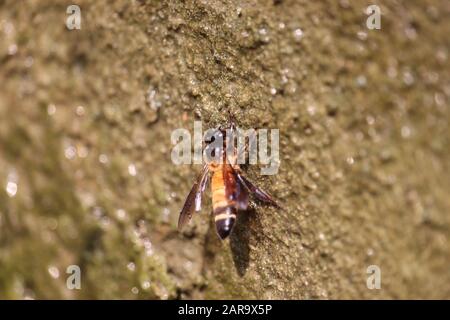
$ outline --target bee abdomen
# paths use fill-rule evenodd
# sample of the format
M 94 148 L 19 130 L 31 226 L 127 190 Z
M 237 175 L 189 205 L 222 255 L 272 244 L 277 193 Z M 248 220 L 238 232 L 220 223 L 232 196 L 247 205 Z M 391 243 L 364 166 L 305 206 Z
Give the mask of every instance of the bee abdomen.
M 232 229 L 236 219 L 236 209 L 232 206 L 227 206 L 225 207 L 221 207 L 215 208 L 213 212 L 215 221 L 216 229 L 217 233 L 222 240 L 228 237 Z

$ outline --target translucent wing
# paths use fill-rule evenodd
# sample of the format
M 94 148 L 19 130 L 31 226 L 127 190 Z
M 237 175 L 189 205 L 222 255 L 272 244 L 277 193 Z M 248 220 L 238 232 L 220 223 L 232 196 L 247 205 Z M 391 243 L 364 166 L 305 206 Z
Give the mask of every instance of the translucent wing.
M 186 200 L 180 214 L 178 222 L 178 227 L 179 231 L 187 222 L 189 222 L 192 217 L 194 211 L 200 211 L 201 207 L 201 203 L 202 195 L 206 187 L 208 176 L 209 168 L 207 164 L 205 164 L 200 174 L 196 180 L 186 199 Z
M 230 200 L 235 201 L 237 210 L 247 210 L 248 206 L 248 193 L 247 188 L 243 184 L 239 178 L 238 173 L 231 165 L 226 165 L 228 166 L 224 166 L 224 178 L 226 190 L 226 194 Z
M 246 188 L 259 200 L 274 206 L 280 208 L 280 207 L 276 202 L 268 193 L 261 189 L 257 187 L 246 178 L 240 174 L 238 173 L 237 172 L 237 177 Z

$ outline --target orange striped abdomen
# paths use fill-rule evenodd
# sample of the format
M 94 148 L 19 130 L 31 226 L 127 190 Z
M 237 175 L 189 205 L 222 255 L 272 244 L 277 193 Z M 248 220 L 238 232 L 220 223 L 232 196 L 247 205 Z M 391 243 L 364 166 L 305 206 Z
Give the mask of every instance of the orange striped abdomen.
M 212 173 L 211 182 L 212 200 L 213 206 L 213 210 L 220 207 L 224 207 L 228 205 L 228 202 L 226 196 L 225 184 L 223 176 L 222 166 L 220 166 Z
M 213 171 L 211 179 L 212 200 L 213 204 L 213 213 L 215 221 L 216 229 L 217 233 L 221 239 L 225 239 L 230 233 L 236 219 L 236 209 L 234 205 L 234 201 L 229 201 L 227 197 L 226 191 L 226 187 L 223 174 L 223 167 L 219 166 L 216 170 Z

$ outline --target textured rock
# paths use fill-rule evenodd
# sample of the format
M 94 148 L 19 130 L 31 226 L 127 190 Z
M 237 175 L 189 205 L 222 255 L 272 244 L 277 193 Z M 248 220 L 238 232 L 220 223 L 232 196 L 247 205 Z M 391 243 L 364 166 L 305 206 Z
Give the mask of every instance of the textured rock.
M 65 28 L 66 6 L 58 1 L 18 3 L 10 0 L 0 3 L 0 154 L 0 298 L 134 298 L 147 299 L 188 298 L 450 298 L 449 246 L 450 221 L 449 138 L 449 9 L 444 1 L 395 1 L 381 5 L 381 30 L 366 29 L 366 1 L 120 1 L 113 2 L 81 1 L 82 29 L 69 31 Z M 209 193 L 204 209 L 181 234 L 176 229 L 178 213 L 200 166 L 174 166 L 170 160 L 172 130 L 182 127 L 192 130 L 194 119 L 201 119 L 205 128 L 225 123 L 231 113 L 243 128 L 280 128 L 280 174 L 270 177 L 259 176 L 257 168 L 249 167 L 246 175 L 277 197 L 285 210 L 257 206 L 240 216 L 230 240 L 219 242 L 210 219 Z M 66 289 L 66 268 L 73 264 L 80 265 L 82 290 Z M 382 290 L 367 290 L 367 266 L 378 265 L 382 273 Z

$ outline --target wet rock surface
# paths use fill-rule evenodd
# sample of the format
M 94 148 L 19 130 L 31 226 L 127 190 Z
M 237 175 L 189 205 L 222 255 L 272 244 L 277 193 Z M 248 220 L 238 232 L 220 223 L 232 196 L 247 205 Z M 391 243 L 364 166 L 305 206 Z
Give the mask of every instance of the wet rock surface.
M 146 299 L 207 298 L 314 299 L 341 298 L 450 298 L 449 250 L 450 212 L 449 76 L 449 7 L 445 1 L 396 1 L 381 4 L 381 30 L 366 29 L 365 1 L 123 1 L 77 1 L 82 13 L 81 30 L 68 30 L 65 25 L 67 4 L 57 1 L 19 3 L 11 0 L 0 3 L 0 298 L 131 298 Z M 182 127 L 192 131 L 194 120 L 202 120 L 204 129 L 226 123 L 231 113 L 242 128 L 278 128 L 280 132 L 280 170 L 276 176 L 259 176 L 259 168 L 250 166 L 245 174 L 280 200 L 284 210 L 256 205 L 239 217 L 230 240 L 218 241 L 209 213 L 211 209 L 209 192 L 202 211 L 181 234 L 176 230 L 177 215 L 201 166 L 174 166 L 170 160 L 172 130 Z M 81 290 L 68 290 L 66 285 L 68 265 L 79 265 L 81 272 Z M 372 264 L 381 267 L 381 290 L 368 290 L 366 269 Z

